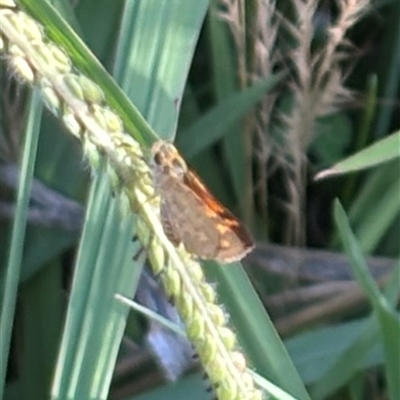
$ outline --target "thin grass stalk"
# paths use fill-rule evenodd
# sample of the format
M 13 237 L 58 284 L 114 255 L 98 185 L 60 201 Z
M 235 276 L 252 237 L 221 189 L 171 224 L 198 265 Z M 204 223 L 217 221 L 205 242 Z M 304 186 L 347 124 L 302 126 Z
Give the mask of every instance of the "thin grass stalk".
M 274 55 L 275 40 L 277 33 L 277 27 L 273 20 L 275 9 L 275 2 L 267 0 L 246 2 L 229 0 L 219 0 L 223 11 L 219 14 L 223 20 L 227 22 L 235 45 L 239 86 L 243 88 L 271 75 L 277 59 Z M 255 212 L 255 201 L 264 221 L 268 223 L 268 204 L 267 183 L 268 175 L 267 166 L 273 147 L 269 137 L 269 130 L 273 106 L 277 96 L 273 94 L 260 102 L 255 111 L 247 116 L 243 125 L 243 134 L 245 145 L 246 165 L 248 165 L 246 172 L 246 189 L 244 194 L 245 202 L 245 221 L 251 225 Z M 256 161 L 257 181 L 254 183 L 253 161 Z
M 11 235 L 11 241 L 3 288 L 2 289 L 1 318 L 0 353 L 2 358 L 0 372 L 0 398 L 3 397 L 6 372 L 6 365 L 9 353 L 14 317 L 23 251 L 22 250 L 25 236 L 33 174 L 34 169 L 41 117 L 41 108 L 39 101 L 39 90 L 34 90 L 31 96 L 29 111 L 25 132 L 25 141 L 23 149 L 20 182 L 18 186 L 15 217 Z
M 246 34 L 247 30 L 248 17 L 247 12 L 248 6 L 244 0 L 219 0 L 215 2 L 219 17 L 226 22 L 230 30 L 235 48 L 234 53 L 236 64 L 236 70 L 235 83 L 241 90 L 249 86 L 249 77 L 247 69 L 247 53 L 248 39 Z M 244 178 L 244 189 L 241 193 L 243 219 L 248 226 L 253 226 L 253 222 L 255 210 L 254 203 L 253 171 L 252 164 L 253 131 L 252 127 L 254 118 L 250 115 L 243 120 L 241 136 L 244 148 L 243 154 L 244 160 L 243 165 L 245 169 L 243 174 Z
M 254 128 L 254 137 L 253 146 L 254 160 L 256 164 L 257 178 L 255 185 L 255 194 L 259 212 L 264 222 L 263 226 L 267 227 L 269 222 L 268 207 L 268 186 L 267 182 L 269 177 L 268 164 L 272 153 L 273 143 L 270 131 L 272 114 L 277 97 L 277 93 L 271 93 L 259 103 L 254 114 L 255 123 Z M 275 11 L 275 1 L 271 0 L 266 0 L 257 3 L 255 9 L 254 22 L 251 34 L 254 37 L 253 46 L 252 58 L 249 65 L 249 74 L 251 83 L 269 76 L 273 73 L 276 64 L 277 58 L 275 54 L 277 31 L 277 26 L 274 21 Z M 267 238 L 268 234 L 267 230 L 263 233 Z

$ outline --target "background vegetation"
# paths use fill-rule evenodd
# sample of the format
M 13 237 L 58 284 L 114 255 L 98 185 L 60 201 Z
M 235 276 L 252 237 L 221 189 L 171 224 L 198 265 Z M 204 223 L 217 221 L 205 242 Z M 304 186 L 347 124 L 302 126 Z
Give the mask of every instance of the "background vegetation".
M 58 10 L 112 75 L 159 136 L 174 139 L 178 148 L 219 199 L 246 223 L 256 238 L 258 247 L 245 263 L 249 277 L 281 336 L 311 398 L 399 399 L 399 318 L 398 313 L 399 267 L 394 260 L 399 256 L 400 38 L 400 3 L 395 0 L 319 2 L 315 1 L 217 1 L 119 2 L 83 0 L 73 4 L 57 2 Z M 2 342 L 2 374 L 5 399 L 46 399 L 74 386 L 87 398 L 142 399 L 211 399 L 199 365 L 190 356 L 190 346 L 138 312 L 131 312 L 125 329 L 128 308 L 111 303 L 107 294 L 112 280 L 131 298 L 137 291 L 138 299 L 165 316 L 176 318 L 150 277 L 139 279 L 143 259 L 132 260 L 140 245 L 132 240 L 133 217 L 120 218 L 118 202 L 112 198 L 105 174 L 98 174 L 90 187 L 90 173 L 78 142 L 66 133 L 61 121 L 45 110 L 42 114 L 40 94 L 15 80 L 6 56 L 2 64 L 1 212 L 2 220 L 1 263 L 2 338 L 7 329 L 7 312 L 14 318 L 9 357 Z M 308 398 L 296 375 L 283 367 L 285 355 L 267 347 L 276 340 L 251 292 L 247 278 L 237 267 L 221 268 L 205 262 L 210 280 L 218 282 L 218 291 L 251 364 L 263 376 L 298 398 Z M 45 26 L 50 39 L 66 47 L 77 68 L 100 84 L 125 122 L 133 115 L 128 106 L 118 108 L 122 101 L 93 64 L 68 45 L 71 36 L 39 2 L 24 0 L 20 4 Z M 13 283 L 18 290 L 15 311 L 9 284 L 10 271 L 15 271 Z M 336 167 L 324 173 L 325 179 L 313 181 L 316 173 L 337 163 Z M 75 262 L 85 266 L 74 279 Z M 64 324 L 68 305 L 72 316 L 68 326 Z M 29 174 L 34 169 L 31 200 Z M 20 182 L 15 171 L 18 164 L 22 165 Z M 70 297 L 72 281 L 75 293 Z

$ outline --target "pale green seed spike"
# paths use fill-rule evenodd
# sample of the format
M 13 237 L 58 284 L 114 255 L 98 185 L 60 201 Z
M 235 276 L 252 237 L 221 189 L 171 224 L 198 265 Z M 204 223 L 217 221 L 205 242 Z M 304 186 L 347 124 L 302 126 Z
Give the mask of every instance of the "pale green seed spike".
M 177 293 L 180 293 L 181 283 L 181 281 L 179 273 L 174 269 L 170 268 L 166 268 L 165 273 L 163 277 L 164 278 L 165 286 L 166 293 L 170 296 L 176 296 Z
M 9 52 L 11 55 L 12 56 L 17 56 L 25 58 L 25 53 L 16 45 L 15 44 L 11 44 L 9 48 Z
M 264 399 L 264 395 L 263 395 L 262 391 L 258 390 L 254 390 L 251 396 L 251 400 L 262 400 Z
M 42 42 L 43 40 L 43 28 L 36 21 L 31 18 L 27 17 L 25 13 L 19 13 L 21 21 L 23 22 L 23 31 L 28 39 L 31 41 L 38 41 Z
M 84 96 L 83 91 L 80 85 L 76 75 L 75 75 L 71 73 L 64 76 L 63 75 L 63 80 L 65 84 L 68 88 L 74 95 L 74 96 L 80 100 L 84 100 Z
M 24 57 L 18 56 L 13 56 L 11 59 L 12 70 L 17 73 L 17 76 L 30 83 L 34 83 L 35 79 L 35 74 L 33 70 L 30 65 Z
M 73 112 L 68 110 L 62 115 L 62 120 L 68 130 L 75 136 L 80 140 L 81 140 L 83 129 L 81 125 L 76 118 Z
M 214 287 L 210 284 L 206 282 L 201 282 L 199 285 L 199 289 L 203 295 L 206 301 L 210 303 L 214 303 L 216 300 L 216 291 Z
M 188 264 L 188 272 L 192 278 L 194 282 L 201 282 L 205 279 L 203 270 L 200 265 L 199 263 L 194 262 L 190 259 L 188 258 L 187 254 L 182 251 L 182 253 L 181 251 L 183 257 L 186 258 L 186 263 L 191 265 L 189 266 Z
M 237 340 L 236 336 L 231 329 L 230 329 L 225 326 L 221 326 L 219 329 L 219 333 L 226 347 L 229 351 L 233 350 L 236 345 Z
M 165 259 L 164 252 L 161 246 L 157 245 L 153 246 L 151 246 L 151 250 L 148 255 L 153 271 L 156 275 L 160 273 L 164 270 L 164 265 Z M 142 242 L 145 243 L 147 242 Z
M 197 342 L 198 346 L 198 350 L 200 357 L 204 363 L 208 366 L 208 363 L 212 363 L 211 362 L 215 357 L 218 351 L 217 346 L 214 342 L 209 343 L 209 342 L 205 340 L 201 343 Z M 198 342 L 198 338 L 196 338 L 197 340 Z
M 98 85 L 94 83 L 94 82 L 83 75 L 79 75 L 78 81 L 82 89 L 84 97 L 84 101 L 85 100 L 91 103 L 97 104 L 103 101 L 104 101 L 104 94 Z M 107 129 L 106 127 L 105 125 L 105 129 Z
M 25 14 L 19 11 L 15 12 L 16 11 L 7 10 L 8 12 L 8 18 L 9 20 L 15 28 L 17 30 L 20 32 L 24 32 L 25 22 Z
M 202 337 L 205 335 L 205 327 L 201 320 L 198 320 L 191 318 L 186 325 L 186 331 L 189 338 L 193 338 Z
M 94 170 L 98 170 L 100 168 L 101 162 L 101 156 L 99 152 L 97 147 L 89 140 L 88 139 L 87 135 L 83 135 L 82 144 L 84 153 L 88 159 L 91 166 L 92 166 Z
M 207 371 L 212 379 L 215 379 L 215 382 L 224 382 L 222 386 L 221 387 L 225 385 L 225 388 L 228 383 L 234 385 L 234 384 L 235 383 L 230 380 L 229 381 L 224 379 L 227 366 L 225 362 L 219 357 L 214 357 L 213 359 L 209 361 Z
M 236 383 L 232 382 L 229 383 L 231 383 L 228 387 L 225 383 L 218 384 L 216 391 L 217 396 L 219 400 L 239 400 L 239 398 L 237 395 L 237 387 Z M 242 398 L 241 398 L 240 400 L 246 400 Z
M 153 245 L 153 240 L 152 240 L 150 232 L 146 223 L 141 217 L 140 215 L 139 215 L 136 222 L 136 228 L 137 234 L 142 243 L 147 247 L 151 248 Z M 131 211 L 132 209 L 132 202 L 130 199 L 131 203 Z M 133 212 L 137 212 L 137 210 L 133 210 Z M 160 261 L 164 262 L 164 258 Z
M 17 6 L 15 2 L 12 0 L 0 0 L 0 6 L 12 8 L 12 7 L 16 7 Z
M 231 359 L 238 371 L 242 372 L 246 371 L 246 360 L 243 354 L 244 353 L 242 353 L 238 351 L 232 351 L 231 354 Z
M 119 133 L 123 132 L 123 125 L 121 119 L 107 107 L 100 106 L 97 104 L 93 104 L 92 107 L 94 117 L 103 128 L 112 134 L 119 132 Z
M 65 74 L 71 71 L 71 65 L 69 59 L 65 55 L 61 56 L 63 53 L 58 47 L 52 44 L 44 43 L 41 41 L 36 41 L 31 43 L 33 48 L 36 52 L 35 57 L 40 64 L 44 64 L 48 66 L 52 69 L 53 73 Z
M 48 82 L 45 78 L 40 81 L 42 96 L 46 106 L 48 107 L 53 114 L 58 115 L 61 107 L 61 103 L 60 99 L 58 95 L 54 90 L 52 86 Z
M 137 235 L 144 246 L 148 251 L 148 257 L 153 270 L 154 274 L 159 275 L 164 269 L 168 262 L 165 256 L 164 251 L 159 242 L 158 238 L 151 233 L 148 227 L 147 223 L 139 213 L 136 224 Z M 131 201 L 131 207 L 139 207 L 142 205 L 132 205 L 132 199 Z M 134 212 L 138 212 L 135 209 Z
M 241 377 L 241 379 L 244 383 L 249 389 L 249 391 L 253 392 L 254 390 L 254 381 L 252 376 L 248 372 L 244 372 Z
M 63 74 L 67 73 L 71 71 L 71 62 L 66 53 L 53 43 L 49 43 L 48 46 L 53 59 L 52 61 L 52 65 L 58 70 L 58 72 Z
M 187 295 L 183 292 L 178 298 L 176 301 L 178 302 L 177 306 L 179 309 L 181 313 L 181 315 L 183 319 L 187 319 L 191 316 L 193 315 L 193 300 L 191 296 Z

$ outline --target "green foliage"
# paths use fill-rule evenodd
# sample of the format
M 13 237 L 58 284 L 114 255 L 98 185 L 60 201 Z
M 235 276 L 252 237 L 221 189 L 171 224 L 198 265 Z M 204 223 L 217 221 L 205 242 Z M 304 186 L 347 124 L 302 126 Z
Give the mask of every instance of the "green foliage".
M 218 2 L 173 0 L 162 2 L 155 0 L 118 2 L 83 0 L 73 9 L 64 1 L 59 15 L 49 4 L 36 0 L 21 0 L 21 6 L 45 27 L 45 35 L 66 49 L 76 68 L 96 82 L 133 137 L 147 149 L 156 138 L 175 139 L 177 145 L 214 193 L 254 230 L 256 239 L 282 243 L 288 229 L 281 217 L 292 205 L 282 184 L 286 165 L 300 154 L 286 153 L 282 167 L 281 148 L 291 140 L 282 121 L 294 107 L 286 84 L 292 77 L 284 57 L 291 40 L 277 42 L 284 59 L 269 75 L 254 81 L 241 82 L 237 59 L 240 52 L 227 23 L 218 16 Z M 1 317 L 0 349 L 2 356 L 0 390 L 5 399 L 83 398 L 104 399 L 120 393 L 118 375 L 113 386 L 111 380 L 124 350 L 119 346 L 125 331 L 128 308 L 114 298 L 115 292 L 131 298 L 136 292 L 145 257 L 134 237 L 135 217 L 121 213 L 119 200 L 113 197 L 104 171 L 96 176 L 88 189 L 89 174 L 79 145 L 65 133 L 59 121 L 45 112 L 44 117 L 35 91 L 26 108 L 29 112 L 21 152 L 21 176 L 18 188 L 14 220 L 3 244 L 9 257 L 0 269 Z M 377 254 L 398 258 L 400 204 L 398 106 L 400 51 L 400 5 L 395 0 L 379 3 L 380 21 L 367 14 L 354 29 L 356 45 L 362 46 L 373 30 L 362 25 L 373 26 L 383 34 L 372 43 L 379 63 L 358 62 L 349 80 L 357 92 L 366 93 L 362 111 L 351 112 L 342 105 L 333 113 L 319 118 L 301 158 L 308 161 L 308 174 L 329 167 L 319 175 L 332 180 L 316 185 L 309 179 L 303 182 L 302 192 L 313 185 L 306 204 L 323 204 L 322 211 L 307 207 L 306 222 L 330 219 L 332 199 L 341 198 L 349 217 L 337 200 L 334 207 L 335 228 L 320 224 L 317 233 L 309 230 L 307 244 L 346 251 L 355 278 L 367 295 L 373 312 L 360 311 L 349 320 L 336 318 L 329 326 L 306 327 L 283 342 L 240 264 L 223 268 L 211 262 L 203 264 L 210 281 L 217 281 L 220 299 L 231 316 L 230 322 L 254 370 L 298 399 L 324 399 L 344 388 L 356 397 L 364 373 L 372 369 L 384 377 L 389 399 L 399 399 L 400 327 L 397 309 L 399 268 L 395 269 L 381 291 L 367 269 L 364 255 Z M 61 228 L 27 225 L 29 198 L 33 168 L 38 179 L 61 194 L 86 206 L 83 234 Z M 156 389 L 147 388 L 145 393 L 123 397 L 140 400 L 207 398 L 206 384 L 197 373 Z M 241 51 L 247 68 L 251 69 L 255 35 L 251 34 L 251 17 L 258 12 L 256 0 L 248 2 L 243 20 L 247 40 Z M 253 132 L 259 104 L 269 98 L 275 112 L 260 136 Z M 158 372 L 157 365 L 143 363 L 132 374 L 133 383 Z M 257 290 L 275 279 L 267 271 L 260 272 Z M 138 314 L 131 316 L 139 335 L 146 337 Z M 292 18 L 291 8 L 279 10 L 288 19 Z M 325 243 L 319 242 L 318 232 L 324 231 Z M 341 174 L 333 181 L 331 175 Z

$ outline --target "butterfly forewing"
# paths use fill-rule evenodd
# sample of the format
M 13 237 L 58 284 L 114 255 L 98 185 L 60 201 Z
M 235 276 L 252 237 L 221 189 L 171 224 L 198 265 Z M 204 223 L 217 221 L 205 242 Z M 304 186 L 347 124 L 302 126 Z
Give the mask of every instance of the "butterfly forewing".
M 173 145 L 163 142 L 156 142 L 152 149 L 155 165 L 155 183 L 161 197 L 161 217 L 165 234 L 175 246 L 182 242 L 187 251 L 201 258 L 229 262 L 239 260 L 254 248 L 251 236 L 243 226 L 209 191 L 194 172 L 188 169 L 186 164 Z

